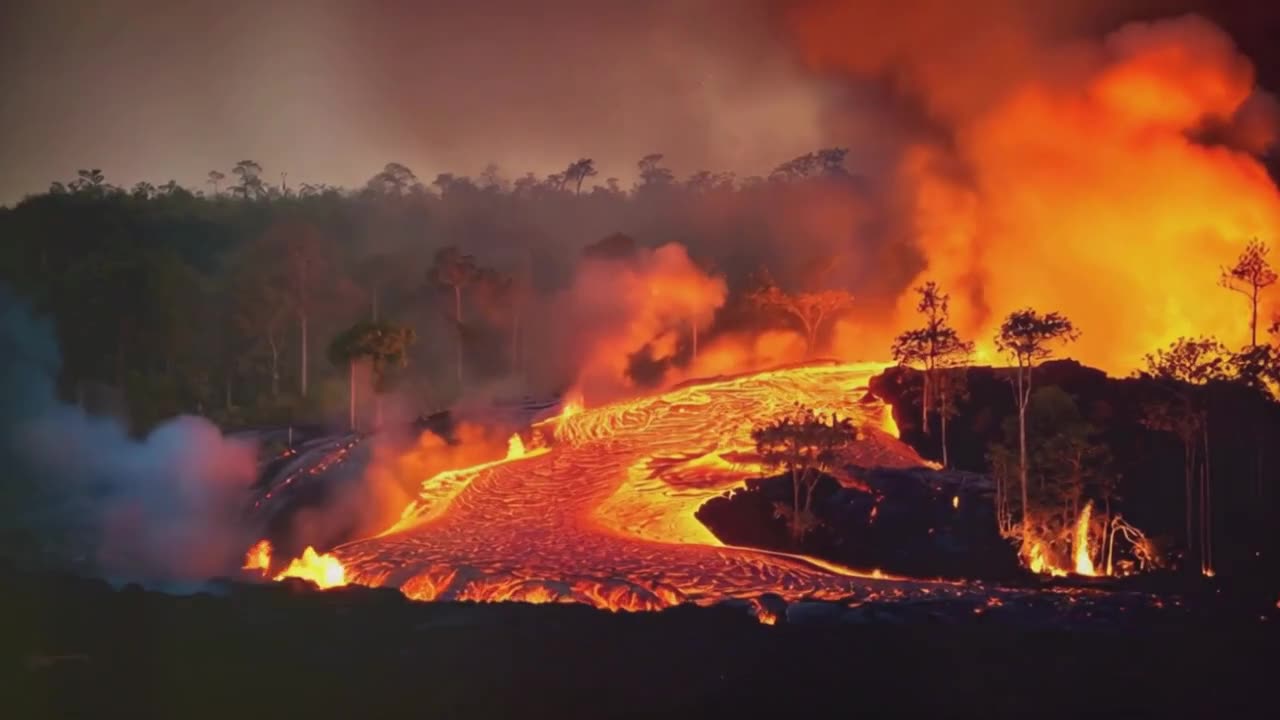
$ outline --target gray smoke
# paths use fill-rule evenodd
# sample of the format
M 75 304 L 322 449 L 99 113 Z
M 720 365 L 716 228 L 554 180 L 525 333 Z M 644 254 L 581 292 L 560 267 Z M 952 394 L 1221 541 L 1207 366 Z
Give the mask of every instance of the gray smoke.
M 164 584 L 208 578 L 233 569 L 250 540 L 236 522 L 246 489 L 257 474 L 254 447 L 226 438 L 204 418 L 178 417 L 160 426 L 138 441 L 116 419 L 92 417 L 77 406 L 58 401 L 55 386 L 60 360 L 51 326 L 5 289 L 0 287 L 0 462 L 5 470 L 0 482 L 0 529 L 11 538 L 35 539 L 36 560 L 67 560 L 112 579 Z

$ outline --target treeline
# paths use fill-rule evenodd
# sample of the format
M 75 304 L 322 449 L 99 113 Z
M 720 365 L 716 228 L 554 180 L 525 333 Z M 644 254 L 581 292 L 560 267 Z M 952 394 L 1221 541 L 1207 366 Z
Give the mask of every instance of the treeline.
M 458 394 L 462 365 L 475 383 L 513 375 L 527 350 L 517 308 L 568 283 L 581 249 L 619 232 L 650 246 L 677 240 L 689 246 L 696 260 L 735 280 L 764 264 L 797 286 L 811 257 L 830 254 L 831 239 L 790 232 L 793 205 L 817 189 L 840 202 L 863 202 L 866 190 L 845 168 L 845 149 L 825 149 L 788 161 L 764 179 L 704 171 L 679 180 L 655 153 L 639 160 L 635 185 L 624 190 L 615 178 L 602 178 L 592 159 L 577 160 L 552 176 L 505 178 L 492 166 L 474 178 L 444 173 L 424 183 L 406 166 L 392 162 L 359 189 L 289 182 L 288 175 L 271 176 L 253 160 L 209 173 L 205 188 L 185 188 L 174 182 L 116 187 L 100 169 L 86 169 L 0 212 L 0 278 L 56 323 L 63 364 L 60 389 L 64 397 L 89 406 L 103 401 L 127 412 L 138 431 L 179 412 L 202 412 L 230 425 L 343 416 L 347 399 L 348 370 L 331 362 L 330 341 L 363 319 L 417 330 L 398 386 L 423 407 L 445 404 Z M 778 250 L 780 236 L 813 247 L 810 255 Z
M 1097 390 L 1097 378 L 1060 370 L 1042 374 L 1041 366 L 1082 332 L 1062 313 L 1028 308 L 1012 311 L 992 339 L 1010 367 L 979 372 L 972 366 L 974 341 L 963 339 L 949 321 L 949 296 L 932 281 L 916 289 L 921 325 L 900 334 L 890 350 L 900 365 L 918 370 L 917 378 L 892 377 L 911 386 L 907 398 L 920 414 L 904 421 L 904 437 L 936 450 L 943 466 L 952 466 L 948 429 L 956 416 L 965 416 L 963 469 L 989 472 L 996 483 L 996 516 L 1001 534 L 1017 544 L 1025 561 L 1034 568 L 1113 573 L 1111 548 L 1119 540 L 1132 547 L 1138 564 L 1159 565 L 1175 550 L 1185 563 L 1208 577 L 1216 574 L 1219 541 L 1229 549 L 1229 563 L 1238 570 L 1276 549 L 1273 449 L 1280 431 L 1280 319 L 1259 319 L 1262 294 L 1280 279 L 1268 260 L 1269 248 L 1255 239 L 1218 274 L 1222 289 L 1242 294 L 1251 332 L 1249 343 L 1235 350 L 1210 336 L 1178 338 L 1166 347 L 1152 349 L 1126 389 Z M 1164 538 L 1164 543 L 1149 539 L 1125 518 L 1147 520 Z M 1089 404 L 1083 406 L 1072 393 L 1044 377 L 1072 380 L 1070 390 L 1087 390 Z M 1090 554 L 1075 554 L 1084 542 L 1087 533 Z M 973 457 L 971 450 L 986 447 L 985 457 Z

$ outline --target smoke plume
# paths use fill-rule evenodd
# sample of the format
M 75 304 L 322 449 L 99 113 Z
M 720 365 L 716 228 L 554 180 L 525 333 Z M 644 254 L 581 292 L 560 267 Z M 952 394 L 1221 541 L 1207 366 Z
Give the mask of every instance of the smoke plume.
M 888 177 L 900 220 L 926 262 L 916 280 L 935 279 L 958 296 L 953 308 L 965 330 L 986 342 L 1003 314 L 1024 306 L 1065 312 L 1085 333 L 1071 355 L 1113 371 L 1129 371 L 1146 352 L 1179 336 L 1214 332 L 1234 346 L 1248 341 L 1248 311 L 1240 297 L 1217 286 L 1220 266 L 1231 262 L 1253 236 L 1272 242 L 1280 235 L 1280 195 L 1257 155 L 1273 145 L 1277 129 L 1276 100 L 1255 86 L 1253 67 L 1221 29 L 1196 15 L 1127 24 L 1099 38 L 1086 32 L 1087 8 L 1074 5 L 1041 13 L 1017 2 L 948 3 L 917 0 L 886 5 L 848 2 L 807 2 L 789 8 L 786 22 L 803 57 L 816 72 L 841 74 L 850 82 L 892 88 L 878 113 L 893 112 L 912 119 L 892 141 L 898 146 L 896 166 Z M 906 295 L 898 307 L 905 320 L 912 299 Z
M 256 478 L 255 450 L 252 446 L 223 437 L 217 428 L 200 417 L 179 417 L 157 427 L 142 440 L 133 439 L 116 419 L 90 417 L 78 407 L 59 402 L 54 391 L 60 358 L 51 328 L 0 287 L 0 396 L 5 400 L 0 416 L 0 460 L 5 468 L 2 521 L 8 530 L 33 534 L 45 549 L 59 544 L 103 574 L 114 579 L 166 583 L 207 578 L 234 568 L 249 539 L 238 530 L 238 514 L 244 502 L 244 491 Z

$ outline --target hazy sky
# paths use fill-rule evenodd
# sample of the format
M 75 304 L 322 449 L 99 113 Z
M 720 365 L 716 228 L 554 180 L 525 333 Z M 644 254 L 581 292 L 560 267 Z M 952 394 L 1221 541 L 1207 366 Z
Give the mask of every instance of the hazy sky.
M 272 182 L 285 170 L 290 181 L 359 185 L 389 161 L 404 162 L 427 181 L 440 171 L 476 174 L 491 160 L 509 175 L 556 172 L 578 157 L 594 157 L 604 178 L 629 178 L 636 158 L 662 151 L 679 174 L 705 168 L 754 174 L 832 140 L 828 109 L 859 101 L 831 82 L 799 69 L 766 0 L 401 0 L 276 0 L 200 2 L 181 0 L 0 0 L 0 203 L 10 203 L 86 167 L 101 167 L 113 184 L 177 181 L 200 188 L 209 169 L 228 170 L 238 159 L 257 159 Z M 1277 32 L 1276 11 L 1248 10 L 1262 3 L 1222 2 L 1207 6 L 1252 55 Z M 1115 7 L 1192 9 L 1197 3 L 1179 0 L 1120 0 L 1105 4 L 1111 14 Z

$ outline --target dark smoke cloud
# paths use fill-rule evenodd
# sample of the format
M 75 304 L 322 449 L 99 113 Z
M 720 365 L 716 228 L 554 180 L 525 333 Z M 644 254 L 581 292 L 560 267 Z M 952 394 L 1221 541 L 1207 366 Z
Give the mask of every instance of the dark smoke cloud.
M 57 401 L 54 387 L 60 359 L 50 326 L 0 287 L 0 463 L 4 468 L 0 529 L 34 534 L 47 547 L 59 545 L 70 550 L 107 577 L 167 584 L 209 578 L 234 568 L 248 542 L 237 521 L 246 489 L 256 476 L 255 450 L 249 445 L 227 439 L 208 420 L 181 416 L 158 427 L 142 440 L 131 438 L 118 420 L 88 416 L 78 407 Z
M 875 94 L 828 82 L 799 68 L 781 16 L 809 0 L 657 0 L 650 2 L 578 0 L 439 0 L 434 2 L 303 0 L 201 2 L 196 0 L 129 0 L 88 4 L 71 0 L 9 0 L 0 11 L 0 201 L 12 202 L 84 167 L 99 167 L 117 184 L 170 179 L 201 188 L 206 172 L 248 157 L 264 163 L 269 179 L 357 186 L 391 160 L 404 162 L 429 179 L 439 172 L 476 173 L 493 161 L 512 174 L 554 172 L 579 156 L 595 157 L 606 176 L 630 179 L 636 159 L 649 152 L 665 152 L 681 174 L 702 168 L 753 174 L 815 147 L 893 133 L 899 117 L 882 115 Z M 978 102 L 988 81 L 1028 69 L 1019 61 L 1027 44 L 1079 34 L 1101 35 L 1126 21 L 1197 11 L 1225 27 L 1260 66 L 1265 86 L 1280 67 L 1272 39 L 1280 26 L 1273 6 L 1245 0 L 1123 0 L 1076 2 L 1009 0 L 930 3 L 869 1 L 852 3 L 859 24 L 829 28 L 851 46 L 864 45 L 900 84 L 913 82 L 897 56 L 912 48 L 982 46 L 982 57 L 999 57 L 977 74 L 953 77 L 953 96 Z M 864 163 L 884 152 L 880 141 L 865 146 Z M 967 56 L 958 52 L 944 56 L 967 66 Z M 848 114 L 850 106 L 871 112 Z
M 757 172 L 820 144 L 815 109 L 825 83 L 801 72 L 775 34 L 766 3 L 721 0 L 625 2 L 485 0 L 420 3 L 281 0 L 272 3 L 129 0 L 101 5 L 18 1 L 0 27 L 0 123 L 5 171 L 0 202 L 11 202 L 83 167 L 101 167 L 116 184 L 174 179 L 202 188 L 205 173 L 248 157 L 262 162 L 271 181 L 287 170 L 289 183 L 314 182 L 358 186 L 391 160 L 404 162 L 428 179 L 440 172 L 476 173 L 493 161 L 511 174 L 555 172 L 577 157 L 594 157 L 607 176 L 630 180 L 636 160 L 650 152 L 666 152 L 682 174 L 701 168 Z

